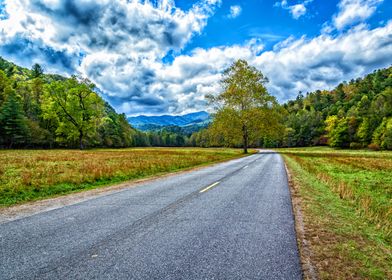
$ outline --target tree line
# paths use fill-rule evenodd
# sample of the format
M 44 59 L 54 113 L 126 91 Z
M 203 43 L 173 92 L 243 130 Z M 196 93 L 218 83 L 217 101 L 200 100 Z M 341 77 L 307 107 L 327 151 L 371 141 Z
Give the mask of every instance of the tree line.
M 336 88 L 330 91 L 325 90 L 308 93 L 304 96 L 300 93 L 297 98 L 283 105 L 288 114 L 285 119 L 286 131 L 282 145 L 291 147 L 302 146 L 327 145 L 339 148 L 367 148 L 392 150 L 392 67 L 385 69 L 378 70 L 362 78 L 339 84 Z
M 20 67 L 0 58 L 0 148 L 70 148 L 158 146 L 242 147 L 246 153 L 249 147 L 298 147 L 324 145 L 341 148 L 351 148 L 392 149 L 392 67 L 379 70 L 362 78 L 342 83 L 332 90 L 315 91 L 304 95 L 300 92 L 297 98 L 280 105 L 275 98 L 269 94 L 265 86 L 268 80 L 260 71 L 243 60 L 236 61 L 223 73 L 221 83 L 222 92 L 206 96 L 210 104 L 215 110 L 212 123 L 206 128 L 196 132 L 184 130 L 178 127 L 168 127 L 148 132 L 141 132 L 131 127 L 127 121 L 125 114 L 117 114 L 114 109 L 97 94 L 94 85 L 88 80 L 74 76 L 67 78 L 57 75 L 45 74 L 41 66 L 36 63 L 30 70 Z
M 45 74 L 41 66 L 36 63 L 30 70 L 16 65 L 0 58 L 0 147 L 5 148 L 77 148 L 110 147 L 114 148 L 144 146 L 178 146 L 185 145 L 185 136 L 171 131 L 165 131 L 153 133 L 146 133 L 136 130 L 130 126 L 124 114 L 117 114 L 114 109 L 95 92 L 95 87 L 89 80 L 76 77 L 67 78 L 57 75 Z
M 247 146 L 256 147 L 301 147 L 327 145 L 337 148 L 349 148 L 356 149 L 363 148 L 392 150 L 392 67 L 375 71 L 365 77 L 342 83 L 332 90 L 319 90 L 305 94 L 299 93 L 296 99 L 287 102 L 281 106 L 268 94 L 263 86 L 267 81 L 258 70 L 250 66 L 244 61 L 238 61 L 226 71 L 222 81 L 224 91 L 213 100 L 224 102 L 217 107 L 217 113 L 211 126 L 207 129 L 197 132 L 191 136 L 191 143 L 201 147 L 220 146 L 244 147 L 245 151 Z M 262 98 L 262 103 L 250 97 L 258 92 L 262 92 L 257 98 Z M 258 75 L 258 79 L 248 79 L 253 75 Z M 244 95 L 249 97 L 244 103 Z M 241 130 L 248 127 L 248 132 Z M 240 139 L 245 136 L 249 139 Z

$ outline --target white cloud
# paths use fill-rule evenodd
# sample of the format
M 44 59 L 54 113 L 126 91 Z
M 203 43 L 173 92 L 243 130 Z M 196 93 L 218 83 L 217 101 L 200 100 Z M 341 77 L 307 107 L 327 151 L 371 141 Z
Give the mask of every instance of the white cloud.
M 391 66 L 392 60 L 387 58 L 392 57 L 392 21 L 385 26 L 370 30 L 366 26 L 362 25 L 348 31 L 337 36 L 333 36 L 324 34 L 309 40 L 305 37 L 295 40 L 290 37 L 286 43 L 281 43 L 274 51 L 265 52 L 253 60 L 254 64 L 264 71 L 271 81 L 269 88 L 280 100 L 286 100 L 293 97 L 299 91 L 312 91 L 318 89 L 327 89 L 336 86 L 338 83 L 362 76 L 376 69 Z
M 307 9 L 306 8 L 304 4 L 298 4 L 294 5 L 289 7 L 289 8 L 292 15 L 294 19 L 297 19 L 306 14 Z
M 230 12 L 228 16 L 230 18 L 235 18 L 239 16 L 241 14 L 242 10 L 241 6 L 237 5 L 234 5 L 230 7 Z
M 342 0 L 338 5 L 339 11 L 333 18 L 333 25 L 339 30 L 341 30 L 348 26 L 362 22 L 372 16 L 376 10 L 378 5 L 384 1 L 382 0 Z
M 10 17 L 0 22 L 0 29 L 3 30 L 0 42 L 5 43 L 16 35 L 32 41 L 41 40 L 47 46 L 57 50 L 66 50 L 71 53 L 82 51 L 87 53 L 105 49 L 116 51 L 121 51 L 125 48 L 129 51 L 141 52 L 148 56 L 164 55 L 168 49 L 181 49 L 195 33 L 200 32 L 206 24 L 208 18 L 212 15 L 214 6 L 220 2 L 216 0 L 205 0 L 199 2 L 186 12 L 176 8 L 173 1 L 164 0 L 153 6 L 149 1 L 107 0 L 86 0 L 82 1 L 70 0 L 39 0 L 35 1 L 23 0 L 5 0 L 6 10 Z
M 289 10 L 290 13 L 294 19 L 298 19 L 302 16 L 304 16 L 307 12 L 307 8 L 305 7 L 313 1 L 314 0 L 306 0 L 301 3 L 298 3 L 293 5 L 289 5 L 287 1 L 288 0 L 283 0 L 280 2 L 276 2 L 274 6 L 276 7 L 280 7 L 284 9 Z
M 28 67 L 34 62 L 42 63 L 48 71 L 62 73 L 66 72 L 71 73 L 79 72 L 89 78 L 118 105 L 129 102 L 136 107 L 150 106 L 154 110 L 161 111 L 168 110 L 169 101 L 163 97 L 164 93 L 155 90 L 156 75 L 163 66 L 161 61 L 170 51 L 179 52 L 195 34 L 200 33 L 217 6 L 220 5 L 220 0 L 200 0 L 187 11 L 175 7 L 173 0 L 152 1 L 106 0 L 5 0 L 5 9 L 10 18 L 0 20 L 0 51 L 3 56 Z
M 262 71 L 271 80 L 267 86 L 270 92 L 276 96 L 280 101 L 285 101 L 296 96 L 299 91 L 306 92 L 321 89 L 331 89 L 341 82 L 362 76 L 379 68 L 390 66 L 392 61 L 384 58 L 392 57 L 392 21 L 385 26 L 371 30 L 364 26 L 360 26 L 345 33 L 335 36 L 323 34 L 312 39 L 304 37 L 297 39 L 291 37 L 275 46 L 273 50 L 260 53 L 253 41 L 240 46 L 223 47 L 207 49 L 197 49 L 189 55 L 181 55 L 174 60 L 173 64 L 162 68 L 159 76 L 160 80 L 159 84 L 163 84 L 168 92 L 179 94 L 180 100 L 176 105 L 180 108 L 187 108 L 191 111 L 204 109 L 205 103 L 203 95 L 207 93 L 214 93 L 220 91 L 219 82 L 221 72 L 237 59 L 245 59 Z M 174 111 L 178 109 L 173 107 Z
M 222 71 L 238 58 L 245 59 L 258 68 L 271 80 L 267 87 L 281 102 L 293 97 L 300 91 L 309 91 L 334 87 L 343 80 L 350 80 L 392 63 L 392 21 L 376 29 L 360 24 L 353 28 L 343 30 L 337 35 L 323 33 L 315 38 L 299 38 L 290 37 L 278 43 L 269 51 L 264 50 L 263 41 L 252 39 L 240 45 L 223 46 L 207 49 L 197 48 L 186 54 L 179 53 L 193 36 L 201 32 L 220 1 L 214 0 L 205 0 L 199 2 L 187 11 L 178 9 L 173 2 L 165 0 L 153 5 L 148 2 L 121 0 L 85 0 L 81 1 L 61 0 L 6 0 L 6 8 L 9 18 L 0 21 L 0 54 L 31 67 L 32 62 L 40 62 L 50 71 L 54 70 L 61 73 L 78 71 L 89 78 L 100 87 L 115 108 L 127 114 L 143 114 L 183 113 L 205 109 L 206 104 L 204 98 L 207 93 L 217 93 L 220 89 L 219 81 Z M 169 54 L 173 57 L 172 63 L 162 63 L 163 58 Z M 288 6 L 287 1 L 281 1 L 284 5 Z M 306 6 L 309 1 L 301 2 Z

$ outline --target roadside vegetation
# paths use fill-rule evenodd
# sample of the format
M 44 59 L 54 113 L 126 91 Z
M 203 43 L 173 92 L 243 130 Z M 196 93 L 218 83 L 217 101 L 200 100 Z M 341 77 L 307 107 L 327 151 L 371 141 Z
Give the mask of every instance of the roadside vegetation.
M 132 149 L 113 149 L 83 150 L 0 150 L 0 207 L 43 198 L 112 184 L 124 181 L 142 178 L 222 161 L 241 156 L 241 150 L 229 149 L 174 148 L 136 148 Z
M 392 279 L 392 152 L 385 152 L 341 150 L 335 150 L 328 148 L 294 148 L 278 150 L 284 156 L 292 177 L 294 185 L 294 196 L 299 198 L 303 216 L 305 231 L 305 237 L 310 243 L 312 255 L 311 259 L 317 268 L 320 279 Z

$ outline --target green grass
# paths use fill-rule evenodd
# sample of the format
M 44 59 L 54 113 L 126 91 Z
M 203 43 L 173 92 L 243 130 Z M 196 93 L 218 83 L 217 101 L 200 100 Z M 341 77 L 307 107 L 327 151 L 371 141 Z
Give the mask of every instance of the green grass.
M 392 152 L 383 152 L 340 150 L 335 150 L 327 148 L 305 148 L 301 149 L 278 149 L 283 155 L 293 177 L 296 193 L 300 198 L 303 211 L 306 237 L 310 242 L 313 254 L 312 258 L 317 267 L 321 279 L 392 279 L 392 249 L 391 245 L 392 237 Z
M 0 207 L 9 206 L 15 204 L 93 188 L 105 186 L 125 181 L 143 178 L 209 164 L 243 156 L 242 151 L 237 149 L 213 149 L 191 148 L 134 148 L 130 149 L 102 149 L 81 151 L 77 150 L 0 150 Z

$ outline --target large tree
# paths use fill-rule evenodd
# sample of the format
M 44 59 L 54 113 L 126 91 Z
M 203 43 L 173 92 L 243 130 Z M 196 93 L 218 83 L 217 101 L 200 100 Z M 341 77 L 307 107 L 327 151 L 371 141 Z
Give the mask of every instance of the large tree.
M 53 120 L 59 124 L 56 130 L 58 142 L 78 141 L 79 146 L 82 150 L 84 148 L 86 139 L 96 134 L 98 128 L 102 125 L 104 118 L 104 104 L 101 98 L 93 91 L 94 85 L 87 80 L 81 80 L 74 77 L 64 81 L 59 81 L 53 82 L 47 86 L 46 91 L 45 101 L 42 105 L 43 115 L 44 119 Z
M 259 70 L 254 67 L 249 65 L 245 60 L 238 60 L 225 70 L 221 82 L 223 91 L 216 96 L 212 95 L 206 96 L 214 106 L 216 110 L 215 118 L 210 128 L 211 134 L 223 141 L 226 145 L 233 146 L 241 145 L 244 149 L 244 153 L 248 153 L 248 146 L 254 144 L 266 137 L 272 137 L 281 132 L 283 128 L 279 111 L 279 106 L 275 98 L 268 93 L 265 86 L 268 80 Z

